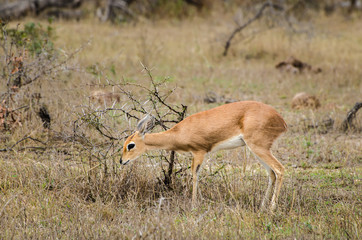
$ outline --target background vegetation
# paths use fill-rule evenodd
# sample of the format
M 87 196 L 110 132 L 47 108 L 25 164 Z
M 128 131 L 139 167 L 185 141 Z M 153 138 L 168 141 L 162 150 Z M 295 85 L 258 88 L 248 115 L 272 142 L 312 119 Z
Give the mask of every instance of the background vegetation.
M 308 5 L 300 11 L 290 12 L 267 9 L 263 16 L 236 35 L 227 56 L 223 56 L 225 42 L 233 30 L 254 16 L 261 7 L 259 3 L 225 1 L 220 5 L 211 5 L 202 11 L 178 0 L 166 3 L 156 11 L 140 14 L 134 19 L 101 22 L 94 14 L 93 4 L 83 5 L 83 11 L 90 11 L 81 21 L 30 17 L 1 24 L 0 149 L 0 239 L 40 238 L 149 239 L 311 239 L 361 239 L 361 143 L 361 113 L 357 113 L 352 125 L 346 132 L 340 129 L 348 111 L 361 99 L 362 57 L 362 33 L 360 12 L 339 8 L 331 15 L 325 11 L 324 5 L 314 6 Z M 167 104 L 180 111 L 187 105 L 187 115 L 214 107 L 233 100 L 258 100 L 274 106 L 287 121 L 289 129 L 273 147 L 274 154 L 286 167 L 286 175 L 276 212 L 272 214 L 258 211 L 267 185 L 267 174 L 248 149 L 239 149 L 209 154 L 202 167 L 199 188 L 200 206 L 191 209 L 191 188 L 190 155 L 177 155 L 170 184 L 163 182 L 169 159 L 168 153 L 152 152 L 129 166 L 119 166 L 120 152 L 124 138 L 131 132 L 144 111 L 159 112 L 167 127 L 173 126 L 179 115 L 166 115 L 169 109 L 155 100 L 155 86 Z M 280 71 L 274 67 L 291 55 L 323 71 L 318 73 L 311 71 L 296 72 Z M 299 92 L 307 92 L 320 100 L 320 108 L 291 108 L 292 97 Z M 284 1 L 286 10 L 297 1 Z M 155 131 L 163 130 L 160 123 Z

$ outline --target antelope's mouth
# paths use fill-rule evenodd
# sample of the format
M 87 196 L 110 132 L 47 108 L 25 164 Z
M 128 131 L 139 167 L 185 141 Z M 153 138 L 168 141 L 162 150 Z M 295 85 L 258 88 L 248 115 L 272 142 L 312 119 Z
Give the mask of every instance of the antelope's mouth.
M 129 160 L 127 161 L 122 163 L 121 161 L 122 166 L 123 165 L 126 165 L 131 161 Z

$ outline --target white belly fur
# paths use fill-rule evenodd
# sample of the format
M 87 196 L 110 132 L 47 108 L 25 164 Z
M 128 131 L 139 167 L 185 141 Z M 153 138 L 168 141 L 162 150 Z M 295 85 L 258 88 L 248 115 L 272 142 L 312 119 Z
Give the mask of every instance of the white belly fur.
M 211 151 L 213 152 L 215 151 L 227 149 L 231 149 L 239 147 L 244 146 L 246 145 L 243 139 L 243 137 L 240 133 L 240 135 L 234 136 L 224 141 L 217 144 L 217 145 L 213 147 Z

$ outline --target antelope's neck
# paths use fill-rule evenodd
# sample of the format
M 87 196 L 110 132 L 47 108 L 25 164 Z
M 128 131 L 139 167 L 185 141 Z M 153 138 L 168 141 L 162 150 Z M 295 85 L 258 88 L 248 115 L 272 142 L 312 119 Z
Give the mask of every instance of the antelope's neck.
M 154 150 L 158 149 L 167 150 L 174 150 L 174 143 L 173 145 L 174 140 L 174 136 L 168 131 L 164 131 L 166 132 L 147 134 L 145 134 L 144 141 L 145 144 L 149 150 Z

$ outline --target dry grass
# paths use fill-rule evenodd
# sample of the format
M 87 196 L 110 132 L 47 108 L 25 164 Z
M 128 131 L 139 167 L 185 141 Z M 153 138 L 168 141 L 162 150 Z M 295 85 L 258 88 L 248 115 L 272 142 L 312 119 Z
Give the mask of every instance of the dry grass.
M 212 154 L 203 166 L 200 182 L 200 195 L 202 201 L 197 209 L 191 209 L 191 178 L 189 170 L 176 175 L 171 190 L 165 187 L 157 180 L 161 176 L 160 159 L 144 157 L 133 165 L 120 168 L 118 161 L 122 141 L 116 141 L 106 156 L 96 155 L 77 141 L 63 141 L 56 133 L 43 131 L 39 120 L 34 116 L 20 128 L 3 136 L 0 148 L 10 146 L 23 137 L 29 135 L 47 142 L 46 150 L 23 147 L 45 147 L 31 140 L 21 142 L 12 152 L 1 152 L 0 160 L 0 239 L 46 238 L 101 239 L 245 239 L 266 238 L 295 239 L 359 239 L 361 235 L 361 142 L 361 132 L 344 134 L 335 127 L 326 133 L 323 129 L 305 129 L 302 122 L 306 119 L 313 123 L 322 121 L 326 117 L 333 117 L 336 126 L 341 123 L 346 113 L 361 96 L 362 28 L 360 19 L 326 18 L 317 15 L 307 24 L 306 33 L 297 33 L 281 28 L 267 29 L 261 24 L 255 24 L 243 34 L 248 37 L 255 30 L 260 31 L 251 41 L 240 37 L 234 41 L 228 58 L 221 57 L 225 38 L 234 27 L 232 16 L 217 16 L 217 18 L 161 21 L 116 26 L 89 21 L 55 23 L 57 34 L 56 46 L 70 52 L 91 39 L 91 43 L 73 61 L 74 69 L 58 76 L 56 81 L 44 81 L 29 88 L 30 93 L 40 91 L 53 117 L 53 132 L 71 133 L 74 121 L 78 118 L 82 105 L 89 105 L 90 83 L 105 83 L 106 78 L 118 81 L 122 78 L 147 85 L 147 77 L 141 71 L 140 61 L 151 67 L 155 78 L 170 77 L 169 89 L 178 85 L 178 90 L 169 100 L 174 103 L 182 103 L 189 106 L 189 114 L 216 106 L 201 101 L 209 90 L 230 98 L 242 100 L 250 99 L 263 101 L 276 107 L 285 118 L 290 130 L 281 137 L 274 147 L 275 154 L 286 167 L 286 175 L 280 198 L 278 209 L 274 215 L 260 212 L 259 208 L 267 183 L 266 173 L 249 152 L 244 160 L 244 151 L 236 150 Z M 321 74 L 306 73 L 298 75 L 278 72 L 273 66 L 291 55 L 323 70 Z M 320 97 L 322 106 L 317 110 L 292 110 L 291 100 L 295 93 L 304 91 Z M 96 146 L 98 152 L 106 153 L 107 141 L 92 128 L 88 128 L 87 136 Z M 128 127 L 128 122 L 111 116 L 107 122 L 116 132 Z M 86 72 L 87 68 L 96 64 L 105 74 L 99 78 Z M 188 156 L 178 156 L 179 162 L 176 169 L 187 168 L 190 164 Z M 356 123 L 361 124 L 360 113 Z

